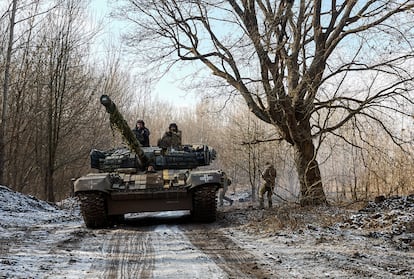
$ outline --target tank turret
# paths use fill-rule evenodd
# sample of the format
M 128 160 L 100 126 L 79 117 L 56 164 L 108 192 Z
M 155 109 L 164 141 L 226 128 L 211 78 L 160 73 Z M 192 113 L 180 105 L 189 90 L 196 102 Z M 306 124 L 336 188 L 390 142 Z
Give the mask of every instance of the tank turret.
M 90 154 L 91 158 L 91 167 L 99 170 L 103 172 L 111 172 L 115 171 L 122 172 L 136 172 L 140 170 L 148 170 L 148 168 L 152 170 L 173 169 L 192 169 L 202 166 L 209 165 L 216 156 L 215 149 L 210 149 L 207 145 L 197 144 L 185 144 L 178 147 L 142 147 L 115 104 L 108 95 L 102 95 L 100 99 L 101 103 L 105 106 L 106 110 L 110 115 L 110 124 L 120 131 L 129 148 L 117 148 L 105 151 L 93 149 Z

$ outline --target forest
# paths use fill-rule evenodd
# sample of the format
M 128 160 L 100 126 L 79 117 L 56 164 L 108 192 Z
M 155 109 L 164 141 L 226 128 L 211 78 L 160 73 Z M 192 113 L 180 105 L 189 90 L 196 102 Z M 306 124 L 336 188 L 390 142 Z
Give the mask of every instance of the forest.
M 10 0 L 0 3 L 0 82 L 1 86 L 0 161 L 0 184 L 54 203 L 72 195 L 72 180 L 91 171 L 89 157 L 91 149 L 107 149 L 124 144 L 118 134 L 110 128 L 108 116 L 98 100 L 101 94 L 110 94 L 132 129 L 137 119 L 143 119 L 151 132 L 150 143 L 155 146 L 170 122 L 176 122 L 183 133 L 183 143 L 205 143 L 217 151 L 218 157 L 211 167 L 225 170 L 233 180 L 231 192 L 248 188 L 254 201 L 261 181 L 261 172 L 266 161 L 273 162 L 278 172 L 276 193 L 285 200 L 301 202 L 307 182 L 320 185 L 328 201 L 361 200 L 382 196 L 413 194 L 414 168 L 414 106 L 413 75 L 414 3 L 410 1 L 371 1 L 377 5 L 358 5 L 356 1 L 339 1 L 329 20 L 318 1 L 298 1 L 297 7 L 285 1 L 189 1 L 187 5 L 178 5 L 178 1 L 162 1 L 166 6 L 158 5 L 156 1 L 121 1 L 124 5 L 117 15 L 137 24 L 124 38 L 127 49 L 102 42 L 103 23 L 93 16 L 88 1 L 74 0 L 37 1 L 27 0 Z M 203 69 L 177 82 L 197 97 L 195 104 L 178 104 L 166 101 L 153 93 L 156 80 L 168 70 L 180 71 L 175 65 L 182 60 Z M 234 8 L 226 23 L 232 31 L 243 26 L 246 34 L 233 40 L 229 34 L 213 33 L 217 14 L 231 11 L 229 7 Z M 208 20 L 191 23 L 176 16 L 192 18 L 192 11 Z M 267 16 L 271 14 L 281 16 L 273 30 Z M 309 176 L 304 163 L 320 169 Z M 250 13 L 249 2 L 257 2 L 256 13 Z M 257 31 L 268 32 L 258 40 L 253 39 Z M 284 78 L 284 73 L 291 72 L 302 72 L 296 79 L 293 74 Z M 206 36 L 194 37 L 202 32 L 202 26 L 207 30 Z M 259 25 L 256 31 L 248 22 L 255 22 Z M 292 57 L 296 53 L 298 62 L 293 66 Z M 213 39 L 211 45 L 201 43 L 209 38 Z M 143 64 L 148 65 L 145 72 L 138 70 Z M 312 51 L 323 56 L 322 63 Z M 317 40 L 325 40 L 321 50 Z M 286 47 L 286 51 L 279 51 L 278 45 Z M 125 50 L 133 60 L 125 59 Z M 360 19 L 364 21 L 358 26 L 353 26 Z M 275 2 L 269 8 L 264 2 Z M 307 8 L 313 11 L 309 20 Z M 263 58 L 260 52 L 267 53 L 269 57 Z M 162 16 L 158 20 L 152 12 Z M 317 12 L 322 20 L 315 20 Z M 309 41 L 316 42 L 308 48 Z M 151 44 L 150 39 L 160 44 Z

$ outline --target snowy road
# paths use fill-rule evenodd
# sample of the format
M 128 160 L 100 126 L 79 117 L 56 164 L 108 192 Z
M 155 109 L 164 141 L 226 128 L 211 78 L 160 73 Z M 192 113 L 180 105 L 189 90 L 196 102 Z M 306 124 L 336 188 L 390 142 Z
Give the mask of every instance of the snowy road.
M 56 271 L 54 278 L 181 278 L 271 278 L 267 271 L 260 269 L 254 256 L 241 248 L 229 238 L 208 225 L 202 225 L 186 224 L 185 218 L 178 216 L 166 216 L 164 212 L 159 214 L 147 214 L 147 217 L 142 217 L 127 221 L 127 225 L 109 230 L 97 230 L 86 233 L 73 234 L 73 238 L 58 245 L 60 250 L 53 253 L 61 254 L 78 255 L 77 257 L 72 256 L 67 270 Z M 87 270 L 85 264 L 88 260 L 91 264 Z
M 245 204 L 239 204 L 219 209 L 217 222 L 209 224 L 192 224 L 189 220 L 189 215 L 178 212 L 150 213 L 130 216 L 123 225 L 111 229 L 91 230 L 86 228 L 80 216 L 78 207 L 72 199 L 62 208 L 14 192 L 0 185 L 0 279 L 45 278 L 71 279 L 86 278 L 155 278 L 230 278 L 385 278 L 414 278 L 414 197 L 391 199 L 381 204 L 372 204 L 362 210 L 349 212 L 336 207 L 302 208 L 288 206 L 267 210 L 259 210 Z
M 110 229 L 90 230 L 85 227 L 78 211 L 61 210 L 46 203 L 11 192 L 3 187 L 1 194 L 4 201 L 0 217 L 0 278 L 115 278 L 263 278 L 270 278 L 268 271 L 260 269 L 254 256 L 237 245 L 216 224 L 190 224 L 188 212 L 175 212 L 147 213 L 130 216 L 122 226 Z

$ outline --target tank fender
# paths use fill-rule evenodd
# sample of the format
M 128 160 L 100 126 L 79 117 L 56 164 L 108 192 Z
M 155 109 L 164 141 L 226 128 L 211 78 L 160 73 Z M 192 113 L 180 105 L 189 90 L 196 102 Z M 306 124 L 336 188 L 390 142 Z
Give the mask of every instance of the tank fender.
M 216 170 L 210 170 L 208 171 L 192 171 L 188 174 L 187 183 L 190 186 L 189 189 L 194 189 L 203 185 L 217 185 L 217 189 L 221 187 L 221 172 Z
M 111 188 L 111 182 L 109 177 L 109 173 L 91 173 L 84 176 L 83 176 L 74 181 L 74 193 L 80 192 L 95 191 L 99 191 L 107 193 L 109 188 L 110 190 Z

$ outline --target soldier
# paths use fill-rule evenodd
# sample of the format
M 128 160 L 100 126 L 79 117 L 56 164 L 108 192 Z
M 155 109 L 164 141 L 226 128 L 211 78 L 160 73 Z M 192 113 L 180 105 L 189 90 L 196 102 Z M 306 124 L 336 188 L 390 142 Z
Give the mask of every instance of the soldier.
M 220 206 L 223 206 L 223 200 L 225 200 L 229 202 L 231 207 L 232 203 L 233 205 L 233 200 L 231 199 L 226 196 L 225 195 L 228 189 L 228 186 L 231 185 L 231 180 L 224 171 L 223 173 L 222 171 L 222 183 L 223 187 L 220 192 L 219 195 L 219 202 Z
M 133 130 L 134 133 L 141 146 L 145 147 L 149 147 L 149 139 L 150 131 L 145 126 L 145 124 L 143 120 L 139 120 L 136 122 L 136 126 Z
M 158 146 L 165 149 L 169 147 L 172 147 L 176 149 L 180 147 L 181 145 L 181 134 L 182 134 L 180 130 L 178 130 L 178 127 L 176 123 L 171 123 L 169 126 L 169 130 L 165 132 L 163 136 L 158 142 Z
M 262 174 L 262 178 L 265 180 L 264 184 L 260 187 L 259 192 L 260 209 L 264 209 L 264 195 L 267 191 L 267 197 L 270 209 L 272 206 L 272 196 L 273 190 L 275 186 L 275 181 L 277 173 L 274 167 L 270 162 L 266 162 L 265 167 L 265 169 Z

